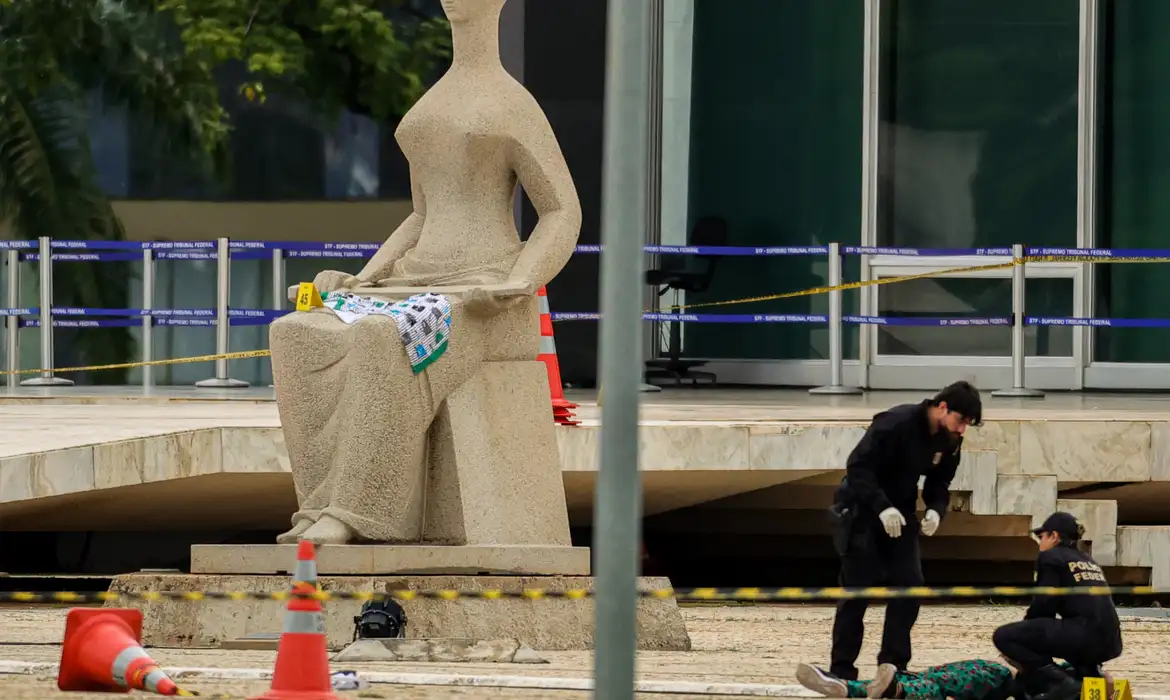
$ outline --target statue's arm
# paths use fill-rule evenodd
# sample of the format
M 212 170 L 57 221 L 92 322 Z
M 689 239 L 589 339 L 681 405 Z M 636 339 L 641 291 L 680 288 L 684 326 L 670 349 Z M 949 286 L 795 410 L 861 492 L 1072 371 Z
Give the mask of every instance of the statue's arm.
M 510 280 L 531 283 L 535 287 L 544 286 L 563 269 L 573 253 L 579 236 L 582 219 L 581 207 L 569 169 L 550 125 L 535 100 L 530 97 L 531 104 L 528 118 L 519 121 L 528 127 L 521 129 L 511 148 L 511 164 L 521 185 L 531 201 L 539 217 L 538 222 L 513 266 Z
M 426 211 L 425 197 L 418 183 L 413 178 L 411 187 L 413 211 L 390 236 L 357 276 L 362 283 L 373 283 L 390 276 L 394 264 L 408 251 L 416 245 L 422 232 Z

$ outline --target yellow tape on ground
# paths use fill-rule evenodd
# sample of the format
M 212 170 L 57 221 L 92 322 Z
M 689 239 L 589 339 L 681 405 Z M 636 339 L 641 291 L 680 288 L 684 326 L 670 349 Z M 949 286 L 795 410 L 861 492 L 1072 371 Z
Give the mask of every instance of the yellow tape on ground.
M 41 369 L 29 369 L 10 371 L 0 371 L 0 375 L 15 375 L 36 374 L 51 372 L 55 374 L 76 372 L 134 368 L 139 367 L 168 365 L 212 361 L 223 359 L 244 359 L 270 356 L 270 350 L 252 350 L 245 351 L 157 360 L 98 365 L 57 368 L 51 370 Z
M 853 599 L 1009 598 L 1082 595 L 1093 596 L 1128 595 L 1137 596 L 1170 595 L 1170 590 L 1156 589 L 1151 586 L 1062 588 L 1056 587 L 1019 587 L 1015 586 L 975 587 L 935 587 L 891 588 L 887 587 L 853 588 L 830 587 L 826 588 L 715 588 L 651 589 L 638 591 L 641 598 L 688 601 L 829 601 Z M 532 588 L 517 590 L 491 589 L 469 590 L 437 589 L 348 592 L 336 591 L 247 591 L 225 592 L 203 591 L 81 592 L 0 592 L 0 602 L 17 603 L 95 603 L 131 600 L 151 601 L 174 600 L 195 602 L 209 600 L 288 600 L 292 598 L 310 598 L 323 601 L 336 600 L 370 601 L 390 598 L 405 601 L 420 599 L 454 600 L 459 599 L 561 599 L 580 600 L 594 597 L 590 589 L 549 590 Z

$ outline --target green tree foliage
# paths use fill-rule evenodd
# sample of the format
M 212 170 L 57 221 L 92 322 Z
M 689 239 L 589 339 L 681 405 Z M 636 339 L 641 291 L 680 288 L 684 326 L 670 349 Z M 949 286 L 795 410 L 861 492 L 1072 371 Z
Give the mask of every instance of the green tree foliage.
M 345 109 L 381 120 L 401 116 L 425 89 L 425 80 L 451 52 L 445 22 L 414 15 L 398 0 L 0 0 L 0 222 L 14 238 L 121 239 L 125 233 L 96 180 L 86 128 L 86 94 L 95 88 L 165 130 L 168 155 L 196 160 L 218 173 L 226 172 L 230 117 L 221 105 L 217 73 L 228 63 L 241 62 L 249 77 L 238 89 L 251 100 L 263 100 L 271 90 L 300 97 L 330 117 Z M 126 306 L 131 265 L 73 263 L 54 276 L 56 304 L 110 308 Z M 134 352 L 132 339 L 124 329 L 88 330 L 74 342 L 79 360 L 85 364 L 124 361 Z M 123 372 L 95 373 L 94 382 L 123 383 Z

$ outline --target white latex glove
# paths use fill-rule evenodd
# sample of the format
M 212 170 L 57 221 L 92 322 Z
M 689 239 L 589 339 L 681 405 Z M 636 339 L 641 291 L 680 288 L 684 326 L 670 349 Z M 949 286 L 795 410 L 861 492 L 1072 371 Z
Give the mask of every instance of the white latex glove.
M 900 537 L 902 531 L 902 527 L 906 525 L 906 520 L 897 508 L 891 507 L 882 511 L 878 516 L 888 536 L 892 538 Z
M 934 509 L 927 510 L 920 524 L 922 534 L 926 536 L 932 536 L 937 530 L 940 524 L 940 516 Z

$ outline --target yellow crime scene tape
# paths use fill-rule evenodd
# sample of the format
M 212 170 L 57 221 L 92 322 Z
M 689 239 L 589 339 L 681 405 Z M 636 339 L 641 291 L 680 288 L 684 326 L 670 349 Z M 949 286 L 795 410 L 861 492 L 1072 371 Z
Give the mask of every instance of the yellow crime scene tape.
M 833 601 L 853 599 L 952 599 L 1016 598 L 1038 596 L 1137 596 L 1170 595 L 1170 590 L 1150 586 L 1100 587 L 1029 587 L 1007 586 L 983 587 L 958 586 L 954 587 L 860 588 L 824 587 L 812 588 L 790 587 L 762 588 L 665 588 L 639 590 L 638 597 L 652 599 L 672 599 L 685 602 L 714 601 L 763 602 L 776 601 Z M 366 601 L 392 599 L 401 601 L 478 599 L 585 600 L 595 596 L 591 589 L 554 590 L 528 588 L 515 590 L 498 589 L 456 590 L 452 589 L 365 591 L 356 592 L 319 590 L 314 592 L 274 591 L 243 591 L 225 592 L 203 591 L 79 592 L 56 591 L 44 592 L 0 592 L 0 603 L 63 603 L 90 604 L 133 600 L 150 602 L 161 601 L 245 601 L 268 600 L 286 601 L 297 597 L 324 601 L 341 600 Z
M 1029 256 L 1007 262 L 951 268 L 921 273 L 850 282 L 837 285 L 815 287 L 796 291 L 710 302 L 702 302 L 661 307 L 656 311 L 665 312 L 678 310 L 715 307 L 755 303 L 808 296 L 838 291 L 843 291 L 945 276 L 1010 268 L 1025 263 L 1077 262 L 1082 263 L 1157 263 L 1170 262 L 1170 258 L 1139 257 L 1127 258 L 1100 258 L 1080 256 Z M 0 376 L 38 374 L 49 372 L 56 374 L 110 370 L 228 360 L 270 357 L 270 350 L 252 350 L 157 360 L 46 369 L 24 369 L 12 371 L 0 370 Z M 314 283 L 302 283 L 298 285 L 296 310 L 303 311 L 324 306 Z M 646 309 L 645 313 L 654 313 L 656 309 Z
M 223 359 L 244 359 L 270 356 L 270 351 L 265 349 L 186 357 L 158 360 L 121 363 L 98 365 L 79 366 L 63 368 L 45 369 L 0 370 L 0 375 L 13 375 L 38 374 L 46 372 L 59 373 L 121 369 L 212 361 Z

